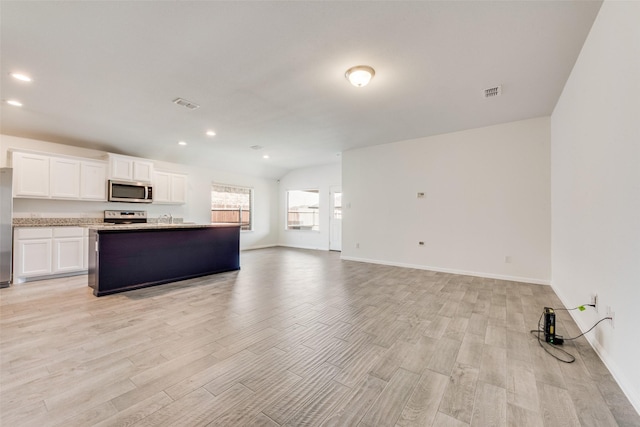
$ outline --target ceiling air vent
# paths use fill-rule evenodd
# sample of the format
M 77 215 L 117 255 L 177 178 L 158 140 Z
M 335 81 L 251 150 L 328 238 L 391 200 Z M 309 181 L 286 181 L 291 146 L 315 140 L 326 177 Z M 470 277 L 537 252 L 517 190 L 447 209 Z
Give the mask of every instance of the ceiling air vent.
M 194 110 L 200 107 L 199 105 L 184 99 L 180 98 L 175 98 L 172 102 L 176 104 L 187 108 L 191 110 Z
M 259 145 L 255 145 L 248 147 L 252 149 L 255 150 L 261 150 L 263 147 Z
M 502 87 L 503 86 L 499 85 L 494 87 L 484 89 L 483 94 L 484 92 L 484 98 L 490 98 L 500 96 L 502 92 Z

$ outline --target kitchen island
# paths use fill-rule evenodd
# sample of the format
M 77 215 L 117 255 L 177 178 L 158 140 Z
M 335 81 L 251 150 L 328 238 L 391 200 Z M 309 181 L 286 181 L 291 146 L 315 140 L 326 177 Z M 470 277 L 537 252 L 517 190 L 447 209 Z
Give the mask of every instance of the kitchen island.
M 199 225 L 195 224 L 131 224 L 127 225 L 99 225 L 89 226 L 89 243 L 88 282 L 95 296 L 100 296 L 202 276 L 239 269 L 239 242 L 240 226 L 236 224 Z

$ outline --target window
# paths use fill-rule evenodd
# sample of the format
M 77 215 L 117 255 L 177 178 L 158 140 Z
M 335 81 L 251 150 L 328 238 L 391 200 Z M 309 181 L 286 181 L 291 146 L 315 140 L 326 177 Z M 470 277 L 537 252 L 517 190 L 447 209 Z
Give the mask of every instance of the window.
M 211 196 L 211 223 L 241 223 L 241 230 L 252 230 L 253 189 L 251 188 L 220 184 L 213 184 Z
M 308 230 L 319 231 L 319 190 L 293 190 L 287 192 L 287 229 L 296 230 Z
M 331 193 L 333 194 L 333 219 L 340 220 L 342 219 L 342 193 L 340 192 Z

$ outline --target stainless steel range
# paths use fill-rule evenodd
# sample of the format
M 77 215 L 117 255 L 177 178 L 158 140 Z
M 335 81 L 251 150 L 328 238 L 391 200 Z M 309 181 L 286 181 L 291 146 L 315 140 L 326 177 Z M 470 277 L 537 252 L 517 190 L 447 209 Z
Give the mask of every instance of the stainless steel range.
M 134 224 L 147 223 L 147 211 L 129 210 L 104 210 L 104 223 L 119 224 Z

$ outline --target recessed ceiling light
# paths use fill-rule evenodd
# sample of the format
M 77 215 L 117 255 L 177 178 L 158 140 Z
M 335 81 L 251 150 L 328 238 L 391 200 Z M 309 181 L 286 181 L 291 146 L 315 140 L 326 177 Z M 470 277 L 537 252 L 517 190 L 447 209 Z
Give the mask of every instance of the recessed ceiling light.
M 187 142 L 183 141 L 180 141 L 179 140 L 178 145 L 185 146 L 187 145 Z
M 217 134 L 212 130 L 208 130 L 206 133 L 207 136 L 214 136 Z
M 267 154 L 266 154 L 264 155 L 263 156 L 264 159 L 268 159 L 271 157 Z
M 22 107 L 23 105 L 22 103 L 16 100 L 7 100 L 6 102 L 11 105 L 14 106 L 18 107 Z
M 345 76 L 353 86 L 360 87 L 366 86 L 375 75 L 375 71 L 372 67 L 365 65 L 361 65 L 350 68 L 346 71 Z
M 26 82 L 31 82 L 32 80 L 30 76 L 20 73 L 10 73 L 10 75 L 16 79 Z

